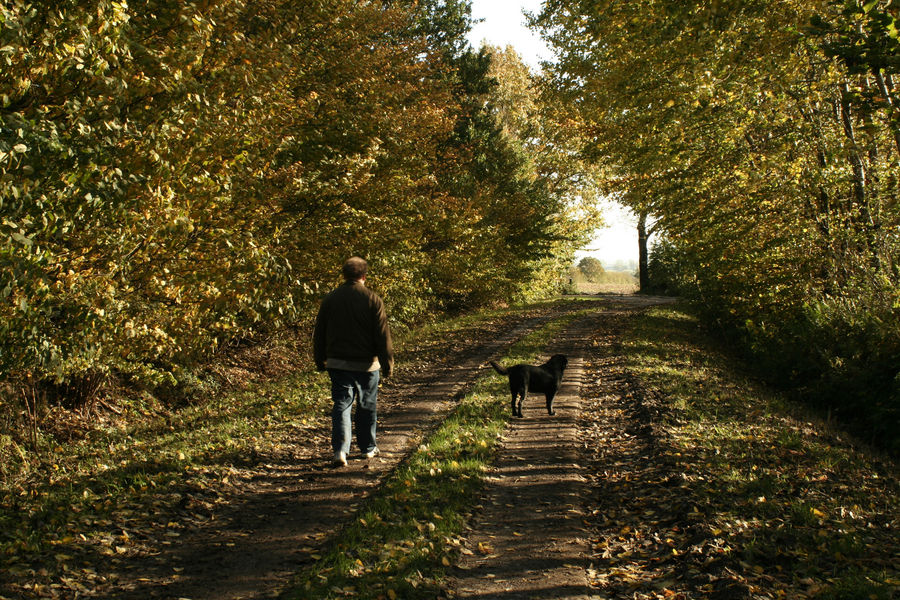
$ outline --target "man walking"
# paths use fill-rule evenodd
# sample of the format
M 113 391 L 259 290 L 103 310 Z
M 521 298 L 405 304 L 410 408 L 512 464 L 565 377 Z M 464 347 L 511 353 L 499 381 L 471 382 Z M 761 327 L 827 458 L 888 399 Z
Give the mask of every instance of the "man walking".
M 328 371 L 332 386 L 332 445 L 335 465 L 346 466 L 351 444 L 351 411 L 355 401 L 357 405 L 355 422 L 358 447 L 369 459 L 379 454 L 376 442 L 378 382 L 381 376 L 390 377 L 393 367 L 393 352 L 391 336 L 383 300 L 365 285 L 368 263 L 360 257 L 352 257 L 343 264 L 342 270 L 345 282 L 323 299 L 316 319 L 313 342 L 315 363 L 318 371 Z

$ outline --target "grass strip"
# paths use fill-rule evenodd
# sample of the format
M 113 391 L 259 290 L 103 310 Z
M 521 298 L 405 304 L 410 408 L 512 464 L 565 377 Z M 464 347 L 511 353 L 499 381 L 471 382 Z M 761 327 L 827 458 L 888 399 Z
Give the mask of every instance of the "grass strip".
M 506 379 L 491 372 L 477 379 L 472 391 L 461 400 L 458 406 L 424 442 L 382 485 L 376 494 L 364 504 L 352 522 L 338 533 L 332 546 L 315 564 L 299 575 L 293 590 L 284 596 L 288 598 L 378 598 L 431 599 L 442 597 L 441 583 L 463 544 L 462 534 L 484 483 L 485 473 L 494 458 L 499 440 L 510 416 L 508 408 Z M 554 320 L 513 345 L 505 358 L 510 362 L 532 362 L 544 349 L 545 341 L 563 329 L 576 317 L 576 313 Z

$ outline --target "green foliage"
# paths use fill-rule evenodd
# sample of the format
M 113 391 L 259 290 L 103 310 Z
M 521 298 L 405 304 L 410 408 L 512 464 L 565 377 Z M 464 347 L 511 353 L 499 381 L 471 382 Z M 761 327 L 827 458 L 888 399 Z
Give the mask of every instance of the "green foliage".
M 655 245 L 649 257 L 648 268 L 648 276 L 649 284 L 646 290 L 641 290 L 648 293 L 677 296 L 682 295 L 687 291 L 688 286 L 679 281 L 679 277 L 687 271 L 680 263 L 678 249 L 666 239 Z
M 0 325 L 0 370 L 6 379 L 28 387 L 48 382 L 65 391 L 71 382 L 117 379 L 163 389 L 184 389 L 183 374 L 237 341 L 262 337 L 309 318 L 322 294 L 336 282 L 338 266 L 350 253 L 368 257 L 373 266 L 372 282 L 385 297 L 395 322 L 406 325 L 434 311 L 469 308 L 548 290 L 544 274 L 556 254 L 571 253 L 582 235 L 564 192 L 550 189 L 538 171 L 540 149 L 504 129 L 490 108 L 502 90 L 489 73 L 492 57 L 464 50 L 464 38 L 471 21 L 469 2 L 358 3 L 351 0 L 293 3 L 265 0 L 174 3 L 159 0 L 32 3 L 17 0 L 0 7 Z
M 448 57 L 457 57 L 466 51 L 468 44 L 466 37 L 473 23 L 471 15 L 471 0 L 403 0 L 415 8 L 414 32 L 427 37 L 430 46 L 446 53 Z
M 676 290 L 698 303 L 708 315 L 770 365 L 769 372 L 793 375 L 795 383 L 819 390 L 840 379 L 846 408 L 888 403 L 898 367 L 888 359 L 900 338 L 893 290 L 900 288 L 900 206 L 897 202 L 900 153 L 894 80 L 899 68 L 894 4 L 885 2 L 818 2 L 686 3 L 549 2 L 536 22 L 561 55 L 551 69 L 554 97 L 575 107 L 590 137 L 582 148 L 609 171 L 605 189 L 629 205 L 653 215 L 666 243 L 657 249 L 653 269 L 657 287 Z

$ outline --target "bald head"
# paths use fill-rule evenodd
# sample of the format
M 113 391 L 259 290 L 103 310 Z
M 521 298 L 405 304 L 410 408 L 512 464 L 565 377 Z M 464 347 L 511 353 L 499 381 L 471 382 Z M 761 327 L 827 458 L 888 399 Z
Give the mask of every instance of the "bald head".
M 354 256 L 345 261 L 342 267 L 342 272 L 346 281 L 356 281 L 364 279 L 367 275 L 368 265 L 366 261 L 360 257 Z

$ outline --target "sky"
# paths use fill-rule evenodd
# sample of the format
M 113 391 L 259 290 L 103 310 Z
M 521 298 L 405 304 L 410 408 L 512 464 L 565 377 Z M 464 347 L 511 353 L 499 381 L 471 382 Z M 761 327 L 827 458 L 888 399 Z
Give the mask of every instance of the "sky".
M 512 45 L 527 63 L 537 70 L 541 60 L 552 60 L 552 54 L 539 36 L 527 28 L 523 11 L 538 12 L 543 0 L 472 0 L 472 13 L 475 20 L 483 20 L 472 28 L 468 40 L 473 47 L 479 48 L 483 42 L 500 47 Z M 609 203 L 604 213 L 607 226 L 597 231 L 593 240 L 584 248 L 577 253 L 576 259 L 592 255 L 608 265 L 619 261 L 637 261 L 638 255 L 636 225 L 636 219 L 630 211 L 614 203 Z
M 492 45 L 502 47 L 512 45 L 527 63 L 537 69 L 541 60 L 549 60 L 552 54 L 538 34 L 529 30 L 526 26 L 523 11 L 539 12 L 543 0 L 473 0 L 472 5 L 473 19 L 484 19 L 475 25 L 469 35 L 469 42 L 477 49 L 484 40 Z

